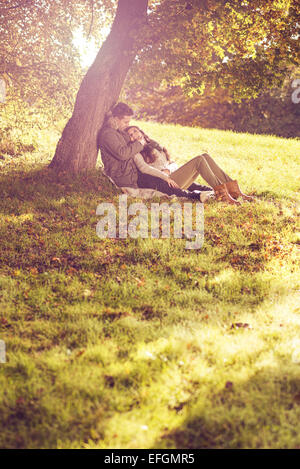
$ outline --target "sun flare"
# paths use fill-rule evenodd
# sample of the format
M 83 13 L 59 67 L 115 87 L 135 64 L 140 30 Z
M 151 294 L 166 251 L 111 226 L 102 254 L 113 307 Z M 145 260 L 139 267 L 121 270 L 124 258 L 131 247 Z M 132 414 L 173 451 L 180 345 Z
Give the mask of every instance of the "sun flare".
M 78 49 L 80 56 L 80 60 L 82 68 L 86 68 L 92 65 L 93 61 L 94 61 L 99 50 L 103 42 L 104 42 L 110 31 L 110 26 L 105 26 L 101 28 L 101 42 L 96 44 L 95 38 L 93 37 L 87 39 L 83 32 L 81 28 L 76 29 L 73 34 L 73 42 L 74 46 Z

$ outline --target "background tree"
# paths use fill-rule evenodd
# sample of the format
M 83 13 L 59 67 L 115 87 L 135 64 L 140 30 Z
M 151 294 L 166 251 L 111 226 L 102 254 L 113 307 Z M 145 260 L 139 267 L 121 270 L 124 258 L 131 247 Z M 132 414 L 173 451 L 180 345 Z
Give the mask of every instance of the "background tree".
M 235 102 L 230 93 L 230 89 L 218 87 L 212 91 L 208 84 L 202 94 L 187 95 L 178 83 L 169 84 L 155 80 L 151 83 L 130 86 L 130 82 L 126 84 L 123 94 L 127 102 L 134 108 L 139 119 L 156 121 L 162 123 L 174 123 L 191 127 L 211 128 L 259 134 L 271 134 L 287 138 L 292 137 L 300 137 L 300 129 L 299 125 L 300 109 L 299 103 L 292 99 L 293 94 L 300 97 L 300 86 L 295 84 L 297 77 L 300 77 L 300 68 L 295 67 L 291 69 L 282 86 L 264 90 L 257 98 L 243 99 L 239 102 Z
M 190 95 L 202 93 L 207 85 L 212 93 L 217 88 L 222 87 L 237 101 L 244 98 L 249 99 L 257 96 L 263 91 L 282 84 L 291 65 L 299 65 L 300 60 L 299 39 L 300 27 L 299 23 L 300 5 L 299 0 L 253 0 L 249 1 L 225 0 L 165 0 L 154 3 L 153 10 L 149 17 L 149 29 L 140 52 L 131 71 L 136 83 L 153 82 L 153 78 L 170 84 L 179 83 Z
M 1 44 L 0 61 L 0 76 L 6 81 L 8 92 L 8 99 L 21 100 L 32 105 L 41 99 L 45 100 L 57 97 L 57 105 L 61 104 L 61 108 L 65 107 L 68 101 L 72 99 L 72 82 L 78 82 L 79 70 L 79 57 L 72 44 L 72 30 L 78 23 L 70 2 L 28 0 L 18 1 L 9 0 L 0 6 L 0 40 Z

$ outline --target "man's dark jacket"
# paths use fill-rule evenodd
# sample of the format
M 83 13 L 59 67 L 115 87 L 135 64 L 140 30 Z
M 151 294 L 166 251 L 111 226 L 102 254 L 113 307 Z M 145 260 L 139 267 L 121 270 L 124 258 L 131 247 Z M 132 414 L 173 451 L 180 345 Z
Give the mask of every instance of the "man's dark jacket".
M 102 161 L 104 165 L 104 169 L 106 174 L 113 179 L 117 186 L 122 187 L 137 187 L 138 170 L 133 160 L 133 156 L 138 153 L 143 149 L 143 145 L 139 142 L 131 142 L 128 133 L 105 126 L 100 131 L 98 137 L 98 148 L 100 148 Z

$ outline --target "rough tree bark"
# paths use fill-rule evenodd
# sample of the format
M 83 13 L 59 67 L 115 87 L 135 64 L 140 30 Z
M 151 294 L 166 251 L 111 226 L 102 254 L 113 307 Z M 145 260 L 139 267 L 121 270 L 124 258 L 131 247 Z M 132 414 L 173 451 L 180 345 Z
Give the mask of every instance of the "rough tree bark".
M 105 114 L 118 99 L 125 79 L 136 52 L 135 48 L 138 31 L 146 23 L 148 0 L 119 0 L 116 14 L 110 34 L 100 49 L 94 62 L 85 76 L 78 91 L 72 116 L 68 122 L 57 145 L 55 154 L 50 167 L 58 171 L 65 171 L 76 173 L 89 169 L 95 168 L 97 157 L 97 134 L 103 122 Z

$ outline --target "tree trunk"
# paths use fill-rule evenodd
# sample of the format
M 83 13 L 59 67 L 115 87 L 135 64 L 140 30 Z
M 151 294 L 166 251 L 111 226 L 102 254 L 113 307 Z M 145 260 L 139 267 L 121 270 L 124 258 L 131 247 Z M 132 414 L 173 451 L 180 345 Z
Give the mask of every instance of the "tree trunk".
M 95 168 L 98 153 L 97 146 L 97 134 L 103 122 L 105 114 L 118 99 L 123 84 L 136 52 L 135 47 L 136 39 L 139 29 L 146 23 L 148 0 L 119 0 L 116 14 L 110 34 L 100 49 L 94 62 L 83 79 L 76 98 L 73 114 L 67 124 L 57 145 L 55 154 L 50 167 L 58 171 L 65 171 L 77 173 L 83 170 Z

